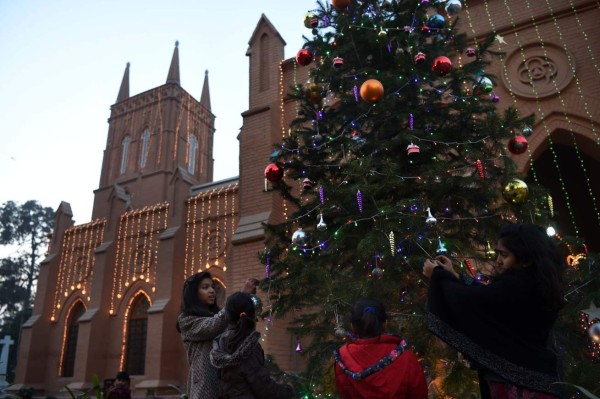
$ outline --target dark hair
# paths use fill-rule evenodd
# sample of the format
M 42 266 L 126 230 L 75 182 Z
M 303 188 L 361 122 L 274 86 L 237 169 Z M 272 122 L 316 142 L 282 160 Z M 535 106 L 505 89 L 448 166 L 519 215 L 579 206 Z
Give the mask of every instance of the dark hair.
M 542 295 L 548 309 L 557 310 L 564 305 L 562 282 L 562 274 L 566 265 L 556 244 L 541 226 L 533 224 L 506 224 L 501 229 L 496 240 L 500 242 L 515 255 L 516 260 L 527 264 L 533 268 L 539 291 Z
M 233 332 L 226 349 L 228 353 L 233 353 L 240 343 L 254 331 L 255 331 L 255 306 L 251 295 L 243 292 L 236 292 L 228 298 L 225 308 L 229 322 L 233 327 Z
M 183 313 L 200 317 L 211 317 L 220 311 L 216 304 L 208 305 L 201 303 L 198 297 L 198 288 L 202 280 L 207 279 L 212 279 L 212 275 L 208 272 L 200 272 L 202 273 L 197 273 L 189 277 L 184 284 L 180 311 Z
M 353 304 L 351 317 L 351 321 L 354 332 L 359 338 L 369 338 L 378 336 L 382 334 L 385 321 L 386 321 L 386 313 L 384 305 L 379 300 L 368 298 L 360 298 Z
M 117 379 L 123 380 L 130 381 L 130 379 L 129 374 L 125 371 L 121 371 L 117 373 L 116 378 Z

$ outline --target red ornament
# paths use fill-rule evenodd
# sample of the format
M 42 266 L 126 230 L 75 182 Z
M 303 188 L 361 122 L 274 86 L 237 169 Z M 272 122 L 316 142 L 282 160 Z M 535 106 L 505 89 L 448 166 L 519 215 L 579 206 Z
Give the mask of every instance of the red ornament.
M 447 75 L 452 69 L 452 62 L 448 57 L 444 56 L 438 56 L 434 61 L 433 65 L 432 70 L 442 76 Z
M 369 79 L 362 84 L 360 90 L 360 95 L 363 100 L 370 103 L 374 103 L 378 101 L 383 97 L 384 93 L 384 88 L 380 81 L 373 79 Z
M 472 277 L 475 277 L 476 275 L 471 263 L 469 259 L 464 259 L 464 264 L 466 265 L 468 270 Z
M 517 155 L 523 154 L 527 150 L 528 146 L 528 142 L 526 138 L 522 136 L 518 135 L 508 141 L 508 148 L 511 153 Z
M 311 51 L 307 49 L 302 49 L 297 53 L 296 58 L 296 60 L 299 65 L 306 66 L 310 64 L 313 61 L 314 57 Z
M 313 183 L 309 178 L 305 178 L 302 183 L 303 187 L 304 190 L 308 190 L 312 189 L 313 185 Z
M 419 52 L 416 56 L 415 54 L 414 60 L 416 64 L 422 64 L 425 62 L 426 58 L 425 54 L 421 52 Z
M 280 181 L 283 176 L 283 168 L 278 165 L 274 163 L 268 165 L 265 169 L 264 174 L 266 179 L 271 182 L 276 182 Z
M 476 50 L 473 48 L 468 48 L 467 47 L 466 52 L 467 57 L 475 57 L 476 54 Z
M 338 69 L 338 70 L 342 68 L 343 67 L 344 61 L 341 57 L 335 57 L 333 60 L 333 65 L 334 69 Z
M 350 0 L 332 0 L 332 5 L 337 9 L 344 9 L 349 6 L 350 2 Z

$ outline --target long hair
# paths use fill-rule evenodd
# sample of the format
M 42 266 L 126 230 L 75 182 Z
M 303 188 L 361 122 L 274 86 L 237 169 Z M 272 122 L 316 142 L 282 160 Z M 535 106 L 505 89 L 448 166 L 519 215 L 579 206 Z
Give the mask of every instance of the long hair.
M 506 224 L 500 230 L 497 240 L 513 253 L 518 261 L 525 263 L 534 269 L 539 291 L 543 297 L 547 308 L 551 310 L 559 310 L 564 304 L 562 282 L 562 275 L 566 265 L 555 242 L 550 238 L 542 227 L 534 224 Z
M 225 308 L 230 325 L 232 325 L 232 334 L 227 346 L 226 351 L 232 354 L 237 348 L 255 329 L 255 307 L 250 294 L 240 292 L 236 292 L 228 298 Z
M 198 289 L 201 281 L 208 278 L 212 280 L 212 275 L 208 272 L 200 272 L 202 273 L 197 273 L 191 276 L 185 281 L 182 294 L 182 298 L 180 312 L 186 314 L 201 317 L 212 317 L 220 310 L 216 304 L 208 305 L 201 303 L 198 297 Z
M 360 298 L 353 304 L 351 318 L 352 326 L 356 335 L 361 338 L 370 338 L 378 336 L 382 334 L 384 329 L 384 324 L 386 320 L 386 311 L 384 305 L 378 300 L 370 298 Z

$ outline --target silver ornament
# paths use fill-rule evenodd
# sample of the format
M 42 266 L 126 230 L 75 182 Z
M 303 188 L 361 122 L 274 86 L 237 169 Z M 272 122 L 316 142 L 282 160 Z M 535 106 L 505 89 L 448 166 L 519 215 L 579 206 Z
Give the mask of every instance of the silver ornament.
M 323 216 L 324 215 L 320 214 L 320 220 L 317 225 L 317 229 L 320 231 L 325 231 L 327 228 L 327 226 L 325 222 L 324 221 Z
M 308 235 L 302 228 L 298 228 L 293 234 L 292 237 L 292 242 L 294 245 L 301 246 L 306 246 L 308 243 Z
M 524 128 L 523 126 L 522 132 L 524 137 L 530 137 L 533 131 L 531 127 L 527 126 L 525 126 Z
M 462 9 L 462 5 L 460 1 L 461 0 L 448 0 L 448 1 L 445 7 L 446 13 L 451 16 L 454 16 L 460 13 Z
M 430 226 L 432 226 L 436 224 L 437 223 L 437 219 L 431 214 L 430 208 L 427 208 L 428 216 L 426 220 L 426 224 Z
M 384 273 L 383 269 L 379 268 L 380 267 L 376 267 L 372 269 L 371 274 L 372 277 L 379 279 L 383 277 L 383 273 Z
M 255 295 L 251 295 L 251 298 L 254 305 L 255 311 L 255 315 L 257 320 L 261 317 L 263 310 L 263 305 L 262 301 L 259 297 Z

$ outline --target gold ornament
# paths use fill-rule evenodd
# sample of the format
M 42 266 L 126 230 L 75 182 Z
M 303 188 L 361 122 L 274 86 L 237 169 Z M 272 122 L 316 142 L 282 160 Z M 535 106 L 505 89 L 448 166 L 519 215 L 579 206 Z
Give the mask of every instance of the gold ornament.
M 523 181 L 515 178 L 511 180 L 507 183 L 503 189 L 502 194 L 506 201 L 515 204 L 519 204 L 525 202 L 528 196 L 528 188 L 527 184 Z

